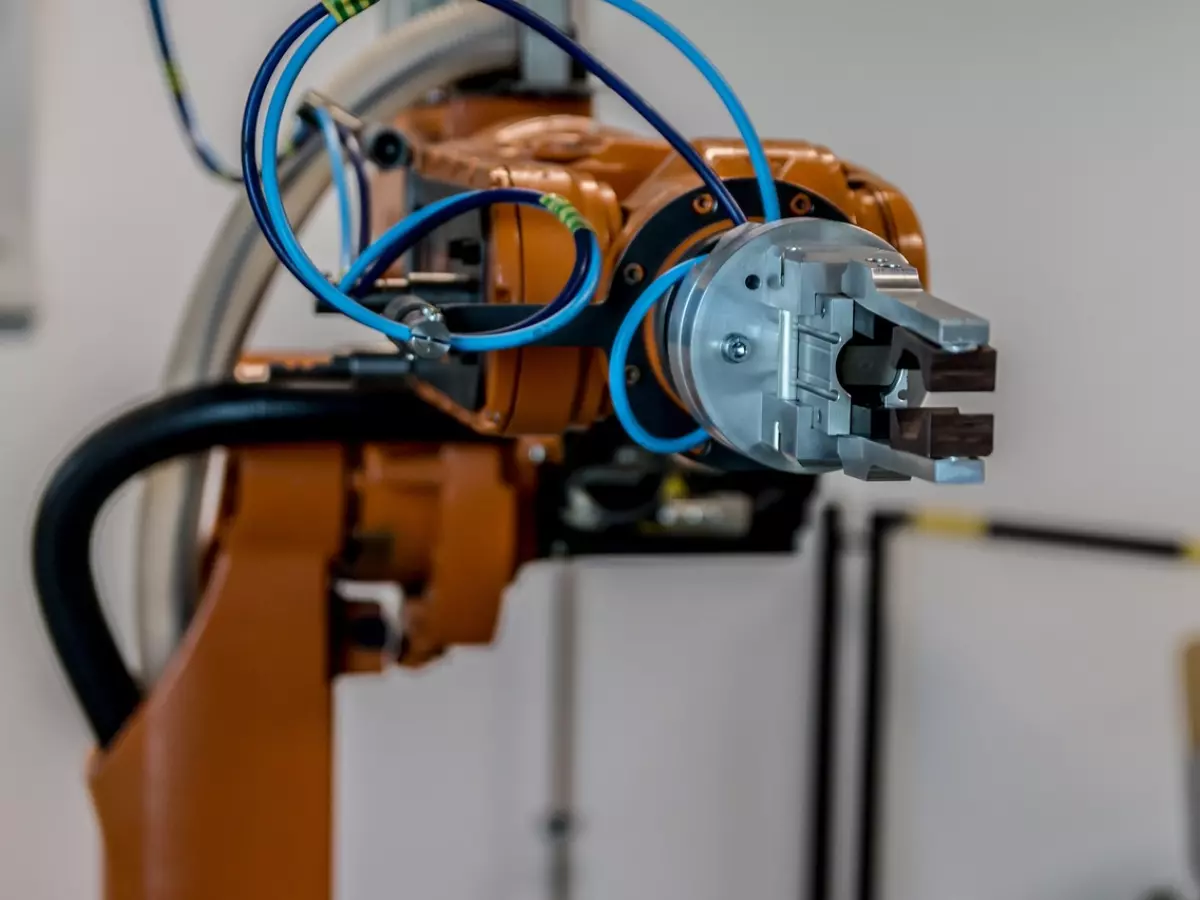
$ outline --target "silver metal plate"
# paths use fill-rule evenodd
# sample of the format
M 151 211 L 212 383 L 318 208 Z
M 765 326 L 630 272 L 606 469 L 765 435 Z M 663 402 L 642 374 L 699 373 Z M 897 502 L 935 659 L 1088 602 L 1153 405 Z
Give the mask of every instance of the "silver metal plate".
M 32 61 L 34 4 L 24 0 L 0 0 L 0 331 L 23 330 L 31 324 L 35 299 L 32 222 Z
M 794 277 L 784 286 L 784 272 L 791 254 L 804 247 L 818 254 L 830 247 L 854 247 L 860 255 L 893 250 L 883 239 L 851 225 L 819 219 L 792 219 L 764 226 L 748 225 L 728 232 L 709 255 L 683 282 L 671 309 L 667 336 L 673 383 L 699 423 L 725 444 L 760 464 L 786 471 L 816 475 L 840 467 L 836 437 L 849 431 L 849 402 L 840 385 L 806 377 L 808 370 L 833 369 L 838 353 L 853 332 L 854 303 L 851 299 L 835 297 L 841 284 L 818 287 Z M 728 335 L 743 336 L 751 348 L 742 362 L 732 366 L 722 353 Z M 796 344 L 800 331 L 829 337 Z M 797 298 L 828 298 L 810 309 Z
M 524 78 L 532 86 L 544 89 L 565 89 L 570 85 L 572 65 L 569 57 L 564 52 L 531 29 L 523 28 L 522 33 L 522 62 Z M 525 5 L 563 30 L 571 30 L 571 10 L 569 0 L 524 0 Z

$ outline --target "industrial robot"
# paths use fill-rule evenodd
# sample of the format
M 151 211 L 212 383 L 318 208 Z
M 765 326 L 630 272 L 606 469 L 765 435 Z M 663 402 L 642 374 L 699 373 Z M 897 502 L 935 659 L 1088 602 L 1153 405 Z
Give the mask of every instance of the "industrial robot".
M 228 217 L 183 319 L 164 394 L 117 417 L 84 440 L 55 472 L 40 505 L 33 542 L 34 572 L 48 631 L 98 744 L 87 775 L 104 839 L 107 900 L 324 900 L 331 890 L 333 688 L 335 678 L 428 664 L 460 646 L 492 642 L 504 592 L 520 568 L 534 560 L 608 554 L 792 553 L 819 476 L 977 483 L 992 447 L 993 418 L 925 404 L 928 393 L 993 391 L 997 364 L 986 321 L 929 293 L 929 264 L 922 230 L 910 199 L 883 178 L 821 146 L 796 140 L 760 142 L 743 128 L 738 138 L 682 141 L 643 99 L 575 42 L 563 2 L 559 20 L 507 0 L 454 0 L 396 28 L 324 91 L 305 94 L 289 149 L 273 153 L 283 104 L 306 53 L 373 3 L 332 0 L 302 16 L 269 55 L 247 105 L 242 161 L 246 196 Z M 146 474 L 138 599 L 142 671 L 132 675 L 104 619 L 90 560 L 92 529 L 105 501 L 128 479 Z M 244 338 L 269 281 L 281 266 L 313 295 L 305 315 L 349 315 L 377 332 L 377 339 L 322 354 L 246 353 Z M 340 273 L 317 270 L 293 234 L 329 187 L 353 169 L 359 176 L 359 243 Z M 630 101 L 661 134 L 649 139 L 595 119 L 588 74 Z M 338 592 L 344 580 L 395 583 L 405 597 L 401 616 Z M 212 528 L 200 529 L 209 450 L 225 450 Z M 176 100 L 200 160 L 218 169 L 195 124 L 180 77 L 171 78 Z M 173 73 L 166 22 L 154 3 L 156 34 Z M 293 45 L 303 39 L 276 89 L 269 87 Z

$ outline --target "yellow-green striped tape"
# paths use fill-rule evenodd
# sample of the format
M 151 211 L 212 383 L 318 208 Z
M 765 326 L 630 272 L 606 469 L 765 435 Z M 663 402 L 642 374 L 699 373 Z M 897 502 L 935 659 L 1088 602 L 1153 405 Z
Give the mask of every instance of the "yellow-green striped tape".
M 379 2 L 379 0 L 323 0 L 323 5 L 339 25 L 359 14 Z
M 573 233 L 583 230 L 592 230 L 590 225 L 580 212 L 564 197 L 554 194 L 548 194 L 540 199 L 540 204 L 553 214 Z

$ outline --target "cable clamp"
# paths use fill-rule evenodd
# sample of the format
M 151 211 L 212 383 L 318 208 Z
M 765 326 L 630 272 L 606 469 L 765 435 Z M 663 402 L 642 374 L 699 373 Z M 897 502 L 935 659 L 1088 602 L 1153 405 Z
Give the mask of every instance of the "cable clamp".
M 384 316 L 407 326 L 411 332 L 411 337 L 406 341 L 395 342 L 404 350 L 408 351 L 416 358 L 426 360 L 440 360 L 450 352 L 452 336 L 442 311 L 437 307 L 411 295 L 397 297 L 385 310 Z

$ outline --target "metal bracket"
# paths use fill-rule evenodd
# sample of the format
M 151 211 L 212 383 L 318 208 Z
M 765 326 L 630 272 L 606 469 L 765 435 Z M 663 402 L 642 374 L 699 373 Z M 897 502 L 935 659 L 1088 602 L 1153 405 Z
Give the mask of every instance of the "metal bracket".
M 897 450 L 859 436 L 846 436 L 838 439 L 838 453 L 846 475 L 864 480 L 904 480 L 916 478 L 939 484 L 978 484 L 984 481 L 984 463 L 981 459 L 961 458 L 929 459 Z
M 521 31 L 522 77 L 529 86 L 544 90 L 567 89 L 572 83 L 572 64 L 568 55 L 531 29 L 526 28 Z M 526 6 L 538 13 L 563 30 L 569 32 L 572 25 L 570 0 L 524 0 Z

